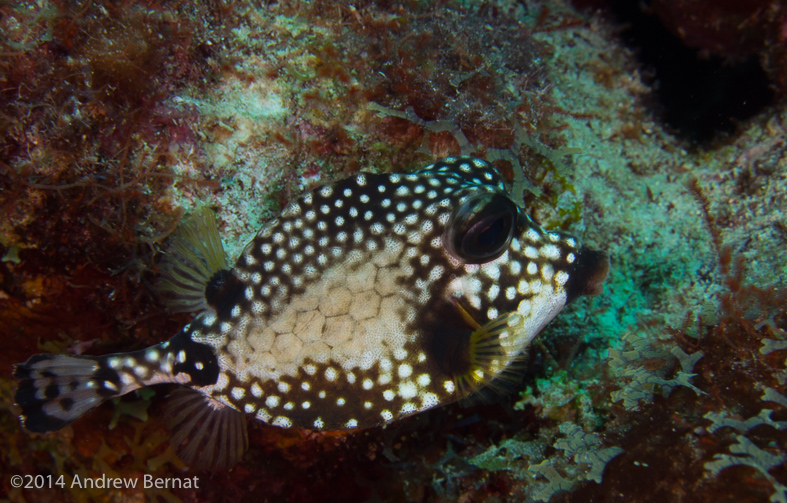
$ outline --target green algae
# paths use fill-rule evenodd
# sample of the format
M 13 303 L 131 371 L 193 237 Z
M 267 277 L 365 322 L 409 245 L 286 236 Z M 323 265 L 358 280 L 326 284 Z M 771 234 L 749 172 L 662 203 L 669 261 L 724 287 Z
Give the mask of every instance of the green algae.
M 508 439 L 480 454 L 468 459 L 471 464 L 489 471 L 509 471 L 513 477 L 527 481 L 525 493 L 530 501 L 549 501 L 554 494 L 573 490 L 584 481 L 602 482 L 604 467 L 612 459 L 624 451 L 618 447 L 604 447 L 603 436 L 596 433 L 587 433 L 574 423 L 566 422 L 560 424 L 557 429 L 559 433 L 553 438 L 540 438 L 524 441 Z

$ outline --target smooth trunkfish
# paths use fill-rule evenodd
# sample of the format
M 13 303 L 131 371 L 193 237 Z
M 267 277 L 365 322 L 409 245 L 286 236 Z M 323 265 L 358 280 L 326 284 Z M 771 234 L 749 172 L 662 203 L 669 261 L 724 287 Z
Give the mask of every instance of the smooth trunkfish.
M 581 246 L 576 238 L 542 228 L 511 200 L 500 175 L 486 161 L 468 157 L 450 157 L 412 174 L 362 174 L 313 190 L 289 205 L 279 218 L 268 223 L 245 248 L 234 267 L 229 270 L 211 211 L 200 210 L 183 225 L 167 256 L 161 288 L 175 310 L 199 312 L 192 322 L 168 341 L 139 351 L 98 356 L 39 354 L 14 367 L 21 422 L 28 431 L 43 433 L 61 429 L 104 401 L 156 383 L 182 384 L 169 398 L 167 416 L 174 446 L 183 461 L 194 468 L 226 469 L 240 460 L 247 448 L 246 416 L 275 425 L 327 431 L 373 427 L 464 398 L 506 379 L 515 369 L 529 343 L 563 307 L 581 295 L 599 295 L 610 266 L 606 254 Z

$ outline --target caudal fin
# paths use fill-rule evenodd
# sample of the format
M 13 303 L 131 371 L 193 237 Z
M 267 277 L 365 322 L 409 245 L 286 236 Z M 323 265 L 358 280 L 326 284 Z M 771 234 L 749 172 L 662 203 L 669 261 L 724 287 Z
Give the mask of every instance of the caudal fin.
M 59 430 L 99 405 L 104 401 L 130 391 L 129 387 L 121 384 L 119 374 L 107 366 L 105 357 L 92 357 L 57 354 L 39 354 L 31 357 L 25 362 L 14 366 L 13 377 L 19 381 L 15 401 L 22 411 L 20 419 L 24 427 L 31 432 L 44 433 Z

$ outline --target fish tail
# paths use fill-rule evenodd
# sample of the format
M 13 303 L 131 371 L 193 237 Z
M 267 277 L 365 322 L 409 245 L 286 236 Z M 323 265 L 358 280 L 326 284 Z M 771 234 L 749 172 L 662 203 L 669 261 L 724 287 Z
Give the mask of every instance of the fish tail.
M 202 386 L 215 383 L 219 373 L 217 360 L 210 347 L 192 341 L 186 329 L 167 341 L 135 352 L 119 353 L 102 356 L 81 356 L 62 354 L 39 354 L 31 356 L 27 361 L 14 366 L 13 376 L 18 382 L 15 399 L 17 406 L 21 409 L 20 420 L 25 428 L 31 432 L 44 433 L 59 430 L 109 399 L 124 395 L 139 388 L 164 383 L 175 383 Z
M 124 385 L 118 372 L 110 368 L 105 357 L 95 357 L 58 354 L 40 354 L 30 357 L 26 362 L 14 365 L 13 376 L 19 382 L 15 398 L 16 403 L 21 409 L 20 419 L 25 428 L 31 432 L 42 433 L 59 430 L 96 407 L 108 399 L 119 396 L 139 387 L 139 385 Z

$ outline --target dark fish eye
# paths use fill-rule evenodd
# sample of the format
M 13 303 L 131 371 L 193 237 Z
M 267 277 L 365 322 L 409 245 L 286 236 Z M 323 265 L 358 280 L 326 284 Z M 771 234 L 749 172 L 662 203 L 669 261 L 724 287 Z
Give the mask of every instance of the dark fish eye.
M 501 256 L 508 247 L 513 237 L 518 218 L 518 208 L 509 198 L 499 192 L 483 192 L 469 197 L 454 210 L 444 235 L 444 240 L 448 252 L 465 264 L 478 264 L 488 262 Z

